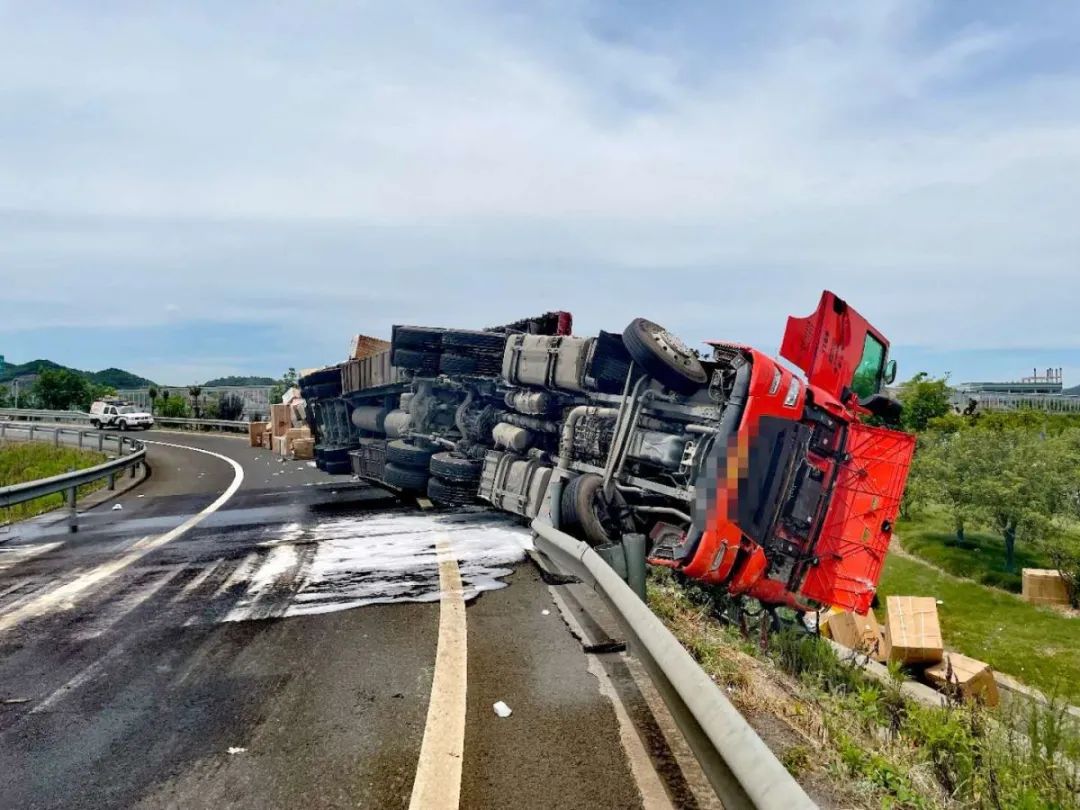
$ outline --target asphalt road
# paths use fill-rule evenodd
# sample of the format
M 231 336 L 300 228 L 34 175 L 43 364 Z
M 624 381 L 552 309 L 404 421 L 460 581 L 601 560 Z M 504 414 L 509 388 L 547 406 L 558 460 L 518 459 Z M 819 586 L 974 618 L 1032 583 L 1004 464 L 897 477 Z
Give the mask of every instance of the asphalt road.
M 620 808 L 704 805 L 691 777 L 673 764 L 678 741 L 648 707 L 622 655 L 589 656 L 559 615 L 549 587 L 516 545 L 525 532 L 492 515 L 424 513 L 395 504 L 377 490 L 323 475 L 302 462 L 281 463 L 237 438 L 148 433 L 151 476 L 136 489 L 80 515 L 77 535 L 49 516 L 0 535 L 0 808 L 204 807 L 408 807 L 425 731 L 440 629 L 439 577 L 431 537 L 448 537 L 467 589 L 467 696 L 460 788 L 460 807 Z M 491 705 L 501 699 L 514 710 L 510 718 L 498 718 Z

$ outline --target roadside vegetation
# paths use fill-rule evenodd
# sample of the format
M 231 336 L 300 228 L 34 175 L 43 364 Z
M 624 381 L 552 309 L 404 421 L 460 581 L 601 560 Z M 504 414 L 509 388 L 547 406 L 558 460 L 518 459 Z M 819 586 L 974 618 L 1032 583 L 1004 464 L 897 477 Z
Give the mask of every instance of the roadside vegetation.
M 104 462 L 107 458 L 104 454 L 64 447 L 56 447 L 36 442 L 0 443 L 0 487 L 31 481 L 65 473 L 73 469 L 84 469 Z M 63 495 L 54 494 L 0 510 L 0 524 L 20 520 L 38 515 L 63 505 Z M 103 486 L 105 481 L 99 481 L 79 488 L 79 495 L 83 496 Z
M 900 690 L 903 675 L 894 669 L 889 684 L 875 683 L 851 662 L 841 660 L 826 641 L 791 628 L 769 637 L 765 643 L 749 641 L 714 617 L 718 607 L 708 589 L 678 583 L 669 571 L 659 570 L 650 573 L 648 603 L 772 746 L 785 766 L 823 805 L 840 807 L 935 808 L 1080 808 L 1080 728 L 1061 703 L 1046 707 L 1027 701 L 1014 701 L 993 712 L 976 704 L 954 704 L 945 709 L 923 706 L 906 697 Z M 776 720 L 783 724 L 787 733 L 776 733 Z

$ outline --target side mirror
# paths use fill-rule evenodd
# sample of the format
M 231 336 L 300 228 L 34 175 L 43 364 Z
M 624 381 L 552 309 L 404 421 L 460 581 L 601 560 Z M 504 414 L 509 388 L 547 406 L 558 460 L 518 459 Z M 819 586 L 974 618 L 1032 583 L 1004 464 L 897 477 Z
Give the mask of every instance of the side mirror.
M 895 360 L 891 359 L 887 361 L 884 369 L 883 378 L 884 385 L 892 385 L 895 381 L 897 374 L 897 364 Z

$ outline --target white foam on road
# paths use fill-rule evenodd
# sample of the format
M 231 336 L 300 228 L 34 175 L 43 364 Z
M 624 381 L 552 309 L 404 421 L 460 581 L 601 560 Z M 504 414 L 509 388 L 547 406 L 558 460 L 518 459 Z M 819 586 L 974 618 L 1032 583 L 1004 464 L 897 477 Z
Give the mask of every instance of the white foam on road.
M 364 516 L 333 517 L 306 528 L 294 524 L 284 527 L 279 536 L 265 545 L 271 548 L 258 567 L 244 572 L 249 588 L 224 620 L 235 621 L 258 617 L 251 612 L 261 597 L 275 589 L 287 588 L 286 603 L 274 610 L 272 615 L 286 616 L 310 615 L 370 605 L 404 601 L 425 602 L 440 599 L 439 571 L 436 544 L 439 537 L 446 537 L 459 563 L 464 599 L 471 599 L 479 593 L 504 587 L 502 580 L 532 547 L 531 532 L 507 517 L 490 513 L 418 514 L 384 513 Z M 308 565 L 298 564 L 301 546 L 314 546 Z M 291 573 L 291 583 L 281 581 Z

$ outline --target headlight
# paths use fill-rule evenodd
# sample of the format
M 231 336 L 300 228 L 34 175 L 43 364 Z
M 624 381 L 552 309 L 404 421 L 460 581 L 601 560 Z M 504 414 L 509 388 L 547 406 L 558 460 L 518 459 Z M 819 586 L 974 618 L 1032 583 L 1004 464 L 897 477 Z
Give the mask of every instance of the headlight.
M 795 405 L 799 395 L 801 386 L 799 381 L 797 378 L 793 378 L 790 384 L 783 403 L 784 407 L 791 407 Z
M 782 380 L 782 374 L 780 368 L 775 368 L 774 372 L 768 393 L 771 396 L 775 395 L 778 391 Z

